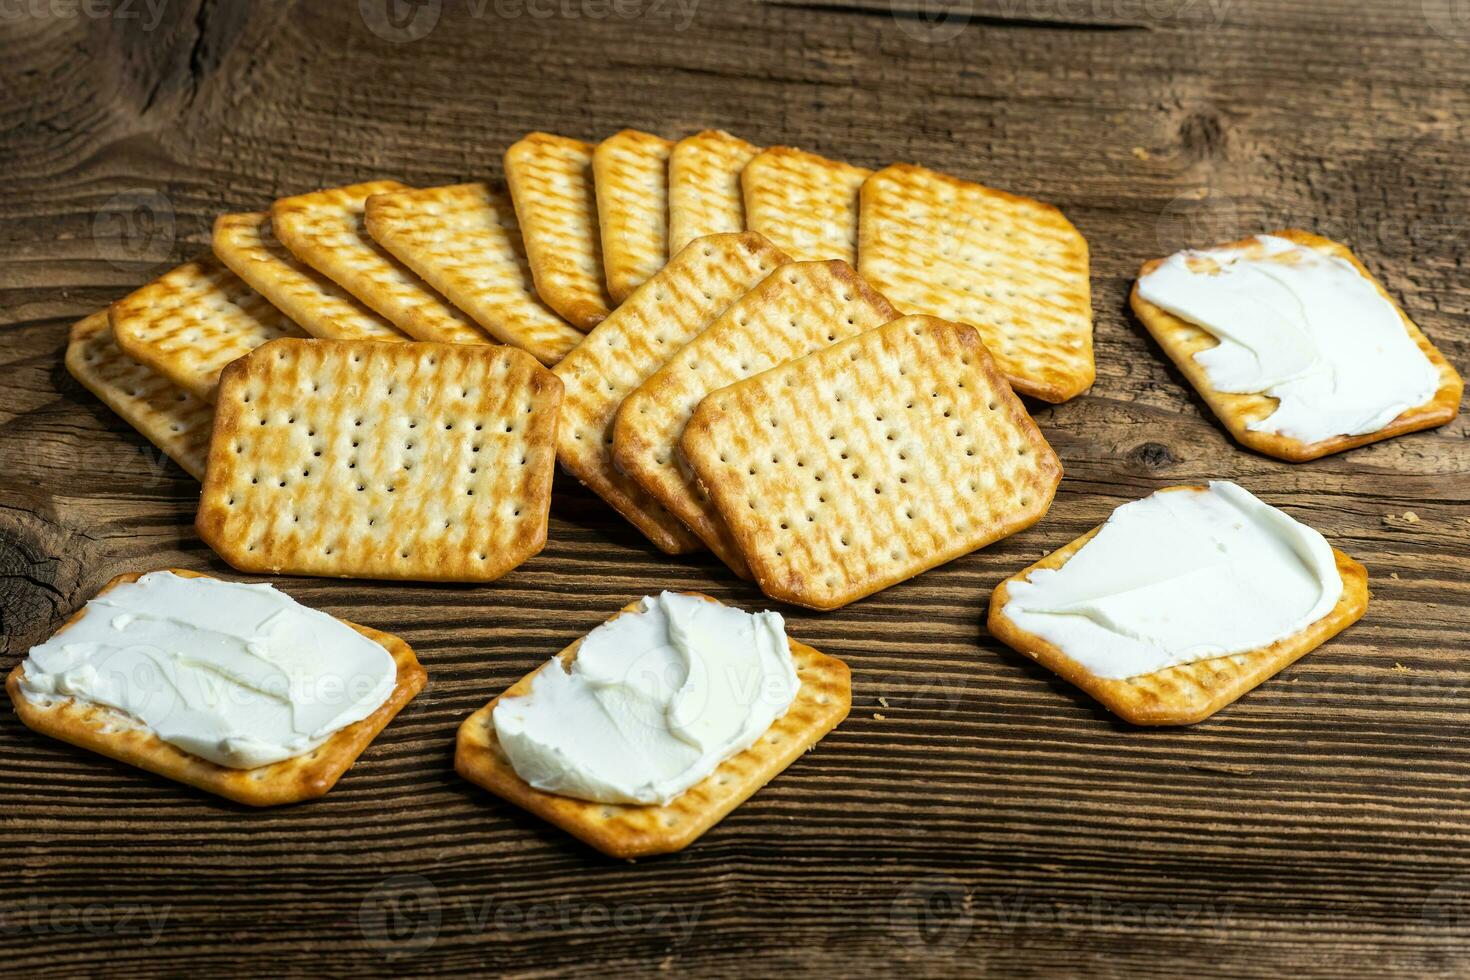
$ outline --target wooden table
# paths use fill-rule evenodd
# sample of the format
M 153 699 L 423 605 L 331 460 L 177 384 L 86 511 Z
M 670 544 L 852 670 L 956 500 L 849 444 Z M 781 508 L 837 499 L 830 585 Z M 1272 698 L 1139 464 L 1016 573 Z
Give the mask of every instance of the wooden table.
M 1126 291 L 1141 259 L 1281 225 L 1306 227 L 1349 242 L 1454 363 L 1470 366 L 1465 244 L 1470 201 L 1470 21 L 1463 0 L 980 0 L 936 21 L 922 0 L 752 3 L 696 0 L 429 0 L 385 18 L 384 3 L 127 2 L 110 13 L 82 0 L 0 0 L 0 597 L 6 670 L 116 572 L 168 565 L 227 572 L 191 530 L 197 486 L 67 376 L 61 361 L 67 325 L 206 247 L 212 218 L 310 188 L 382 176 L 424 185 L 499 176 L 503 148 L 534 128 L 597 139 L 627 125 L 674 136 L 717 125 L 761 143 L 792 143 L 868 166 L 908 159 L 1058 204 L 1092 245 L 1098 381 L 1088 394 L 1035 414 L 1067 470 L 1050 517 L 1029 531 L 831 615 L 786 611 L 792 634 L 853 665 L 854 712 L 836 732 L 686 853 L 632 864 L 612 862 L 454 776 L 453 731 L 467 713 L 629 599 L 660 588 L 696 589 L 754 608 L 763 600 L 707 556 L 668 560 L 571 479 L 559 477 L 549 547 L 502 582 L 482 589 L 288 579 L 278 584 L 313 606 L 404 635 L 430 670 L 430 684 L 326 799 L 273 812 L 247 811 L 36 736 L 0 710 L 0 971 L 212 974 L 269 962 L 274 972 L 674 973 L 701 976 L 801 973 L 1174 976 L 1465 975 L 1470 969 L 1470 423 L 1301 466 L 1239 451 L 1126 310 Z M 1373 597 L 1366 620 L 1212 720 L 1187 730 L 1132 730 L 987 635 L 981 621 L 996 582 L 1159 485 L 1232 478 L 1316 527 L 1371 569 Z

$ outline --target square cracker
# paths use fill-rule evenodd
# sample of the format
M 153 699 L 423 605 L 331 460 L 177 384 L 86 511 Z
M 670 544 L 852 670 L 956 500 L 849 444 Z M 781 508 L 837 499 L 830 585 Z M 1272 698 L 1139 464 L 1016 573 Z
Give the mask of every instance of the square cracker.
M 677 141 L 669 156 L 669 254 L 675 254 L 696 238 L 719 233 L 736 233 L 746 230 L 745 214 L 740 177 L 742 171 L 761 148 L 721 130 L 707 130 Z
M 871 171 L 790 147 L 780 146 L 764 150 L 749 161 L 741 175 L 747 227 L 766 236 L 771 242 L 798 261 L 838 259 L 855 266 L 858 262 L 859 190 Z
M 489 581 L 500 577 L 542 549 L 546 536 L 561 383 L 527 353 L 502 346 L 288 340 L 271 344 L 230 366 L 223 377 L 196 527 L 202 539 L 230 564 L 242 571 L 432 581 Z
M 367 199 L 366 228 L 376 241 L 477 322 L 481 328 L 501 342 L 526 350 L 548 367 L 561 359 L 583 336 L 537 297 L 510 195 L 480 182 L 450 186 L 379 194 Z
M 628 128 L 601 142 L 593 152 L 593 171 L 606 285 L 613 303 L 620 303 L 663 266 L 668 259 L 668 162 L 672 141 Z
M 550 660 L 463 721 L 457 736 L 455 768 L 461 776 L 551 823 L 610 856 L 629 859 L 676 851 L 688 846 L 806 752 L 846 717 L 851 707 L 851 678 L 847 665 L 794 640 L 787 639 L 801 684 L 791 706 L 753 746 L 723 762 L 710 776 L 665 805 L 630 805 L 597 803 L 541 791 L 530 786 L 516 774 L 498 740 L 492 713 L 501 698 L 527 694 L 535 674 L 551 665 Z M 554 657 L 565 668 L 575 659 L 580 639 Z M 618 615 L 637 611 L 637 602 L 625 607 Z
M 380 180 L 315 192 L 277 200 L 270 210 L 275 233 L 298 259 L 338 284 L 410 337 L 423 341 L 485 345 L 491 341 L 464 313 L 456 309 L 373 240 L 366 231 L 364 213 L 367 201 L 372 195 L 409 189 L 398 181 Z
M 376 339 L 390 341 L 407 339 L 391 323 L 363 305 L 339 285 L 298 260 L 275 236 L 269 212 L 220 214 L 213 227 L 212 240 L 213 252 L 227 267 L 310 334 L 324 339 Z
M 600 230 L 592 166 L 593 147 L 589 143 L 539 132 L 530 134 L 510 147 L 504 158 L 504 166 L 538 295 L 577 329 L 588 332 L 608 315 L 613 305 L 605 284 Z
M 612 457 L 614 421 L 622 401 L 679 349 L 695 337 L 737 299 L 787 259 L 759 234 L 746 233 L 709 236 L 690 244 L 596 328 L 553 369 L 566 385 L 563 419 L 558 434 L 557 457 L 563 467 L 608 502 L 664 552 L 678 554 L 699 550 L 699 540 L 635 481 L 617 468 Z
M 196 479 L 204 477 L 214 406 L 125 356 L 115 343 L 106 311 L 99 311 L 77 322 L 71 329 L 65 359 L 68 372 L 142 435 Z
M 336 732 L 326 742 L 307 753 L 264 766 L 242 770 L 219 765 L 175 747 L 113 709 L 66 698 L 43 706 L 30 701 L 19 691 L 24 665 L 17 664 L 8 677 L 6 687 L 18 716 L 27 727 L 42 734 L 245 805 L 261 807 L 292 803 L 318 797 L 328 792 L 397 713 L 425 686 L 427 676 L 410 646 L 397 636 L 342 620 L 345 624 L 390 652 L 397 666 L 397 683 L 387 700 L 371 715 Z M 98 595 L 139 579 L 145 571 L 115 576 Z M 180 569 L 164 569 L 182 577 L 207 578 L 214 577 Z M 64 631 L 84 614 L 80 609 L 57 632 Z
M 820 610 L 834 609 L 1027 527 L 1045 515 L 1061 476 L 1061 464 L 994 363 L 974 328 L 928 317 L 910 315 L 712 393 L 699 404 L 681 438 L 682 451 L 724 519 L 762 590 L 772 598 Z
M 1361 618 L 1368 603 L 1367 573 L 1363 566 L 1335 548 L 1334 555 L 1345 588 L 1337 605 L 1326 616 L 1301 631 L 1266 647 L 1229 656 L 1198 661 L 1127 679 L 1101 679 L 1047 641 L 1020 628 L 1003 613 L 1012 583 L 1027 579 L 1037 569 L 1059 569 L 1101 530 L 1101 525 L 999 584 L 992 595 L 987 626 L 1002 642 L 1078 686 L 1123 720 L 1136 725 L 1188 725 L 1202 720 L 1230 704 Z M 1199 490 L 1203 487 L 1167 487 L 1171 491 Z
M 306 336 L 287 316 L 274 307 L 210 254 L 178 267 L 111 305 L 108 315 L 116 342 L 126 355 L 198 398 L 213 401 L 221 370 L 229 363 L 272 339 Z
M 685 524 L 741 577 L 750 578 L 749 570 L 728 527 L 685 467 L 676 449 L 686 424 L 701 400 L 711 392 L 894 319 L 899 313 L 843 261 L 791 263 L 770 274 L 670 359 L 623 402 L 614 427 L 614 462 Z
M 1016 391 L 1050 402 L 1063 402 L 1091 386 L 1094 377 L 1088 243 L 1056 207 L 908 164 L 896 164 L 874 173 L 862 187 L 858 271 L 904 311 L 934 315 L 974 326 Z
M 1307 461 L 1396 436 L 1443 425 L 1457 417 L 1464 386 L 1459 374 L 1347 246 L 1309 232 L 1290 229 L 1267 233 L 1350 262 L 1393 306 L 1403 320 L 1407 333 L 1440 373 L 1440 385 L 1431 401 L 1408 410 L 1378 431 L 1354 436 L 1343 435 L 1309 443 L 1277 433 L 1252 430 L 1248 426 L 1271 415 L 1280 402 L 1268 395 L 1227 393 L 1215 389 L 1194 355 L 1219 343 L 1208 331 L 1170 314 L 1141 297 L 1136 281 L 1130 296 L 1131 307 L 1145 327 L 1237 442 L 1255 451 L 1292 462 Z M 1155 259 L 1142 264 L 1139 277 L 1152 272 L 1165 259 Z M 1249 238 L 1214 248 L 1241 247 L 1251 242 Z

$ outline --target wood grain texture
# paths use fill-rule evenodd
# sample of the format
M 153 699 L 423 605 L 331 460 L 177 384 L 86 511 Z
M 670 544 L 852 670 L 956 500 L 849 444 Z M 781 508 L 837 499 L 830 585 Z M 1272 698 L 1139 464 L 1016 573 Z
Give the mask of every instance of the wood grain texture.
M 255 814 L 40 738 L 0 711 L 0 963 L 16 974 L 278 973 L 751 974 L 1231 976 L 1461 976 L 1470 970 L 1470 420 L 1298 466 L 1240 451 L 1127 312 L 1126 294 L 1141 259 L 1274 227 L 1301 226 L 1349 244 L 1456 366 L 1470 365 L 1465 236 L 1470 224 L 1470 33 L 1451 0 L 973 1 L 953 20 L 926 19 L 923 0 L 743 0 L 609 5 L 453 0 L 402 6 L 423 20 L 373 18 L 374 3 L 181 1 L 92 16 L 76 4 L 12 4 L 0 11 L 0 446 L 0 635 L 8 668 L 116 572 L 168 564 L 229 575 L 189 529 L 198 487 L 64 373 L 68 325 L 207 247 L 212 219 L 310 189 L 387 176 L 419 187 L 500 177 L 500 153 L 534 128 L 598 139 L 628 126 L 672 136 L 718 126 L 762 145 L 792 144 L 870 168 L 905 159 L 1059 205 L 1090 240 L 1098 382 L 1083 396 L 1035 414 L 1067 470 L 1051 515 L 1025 532 L 828 616 L 788 610 L 791 634 L 853 667 L 853 716 L 685 853 L 630 865 L 612 862 L 453 775 L 453 733 L 468 713 L 629 600 L 660 587 L 694 590 L 755 609 L 764 603 L 709 555 L 667 559 L 575 481 L 558 475 L 548 548 L 499 584 L 478 588 L 281 579 L 283 589 L 335 615 L 400 634 L 415 647 L 432 681 L 324 800 Z M 1374 594 L 1368 618 L 1206 723 L 1189 730 L 1132 731 L 984 632 L 985 598 L 999 581 L 1153 488 L 1229 477 L 1316 527 L 1371 570 Z

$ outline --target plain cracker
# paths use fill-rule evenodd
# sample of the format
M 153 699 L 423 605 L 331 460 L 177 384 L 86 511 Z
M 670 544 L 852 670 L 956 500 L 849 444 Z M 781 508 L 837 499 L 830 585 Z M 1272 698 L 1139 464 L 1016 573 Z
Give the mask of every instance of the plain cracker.
M 668 161 L 673 142 L 654 135 L 629 129 L 603 140 L 593 152 L 593 170 L 606 286 L 613 303 L 620 303 L 663 266 L 668 258 Z
M 279 341 L 232 365 L 222 380 L 208 468 L 195 525 L 203 541 L 241 571 L 435 581 L 489 581 L 500 577 L 542 549 L 546 536 L 561 383 L 528 354 L 508 347 L 324 341 Z
M 669 254 L 675 254 L 696 238 L 719 233 L 737 233 L 747 229 L 740 173 L 761 148 L 721 130 L 707 130 L 678 141 L 669 155 Z
M 1050 402 L 1062 402 L 1085 390 L 1095 380 L 1088 243 L 1056 207 L 911 165 L 901 164 L 879 170 L 863 185 L 858 269 L 871 282 L 905 312 L 930 314 L 974 326 L 1016 391 Z
M 541 791 L 524 782 L 515 772 L 497 738 L 492 713 L 501 698 L 526 694 L 539 667 L 464 721 L 458 731 L 455 766 L 461 776 L 536 815 L 611 856 L 628 859 L 676 851 L 688 846 L 811 748 L 847 716 L 851 705 L 851 674 L 845 663 L 793 640 L 788 640 L 801 684 L 793 704 L 752 747 L 724 761 L 710 776 L 665 805 L 627 805 L 596 803 Z M 556 656 L 563 665 L 570 665 L 580 644 L 579 639 Z M 637 602 L 624 607 L 623 614 L 638 610 Z
M 115 710 L 68 699 L 41 706 L 26 699 L 19 687 L 24 669 L 23 661 L 10 672 L 6 687 L 18 716 L 26 726 L 39 733 L 245 805 L 260 807 L 292 803 L 318 797 L 328 792 L 397 713 L 422 689 L 428 678 L 410 646 L 397 636 L 339 620 L 389 651 L 397 667 L 397 683 L 386 701 L 371 715 L 336 732 L 325 742 L 308 753 L 265 766 L 243 770 L 219 765 L 172 746 Z M 118 575 L 102 589 L 99 595 L 146 575 L 142 572 Z M 183 569 L 163 569 L 186 578 L 213 578 Z M 56 632 L 64 631 L 84 614 L 81 609 Z
M 758 584 L 770 597 L 817 609 L 834 609 L 1025 528 L 1045 515 L 1061 476 L 1061 465 L 971 326 L 910 315 L 710 394 L 696 409 L 681 439 L 682 451 L 730 529 Z
M 1349 261 L 1398 311 L 1411 338 L 1440 373 L 1441 383 L 1431 401 L 1405 412 L 1380 430 L 1355 436 L 1341 435 L 1309 444 L 1278 433 L 1252 430 L 1248 426 L 1273 414 L 1279 401 L 1267 395 L 1227 393 L 1215 389 L 1195 355 L 1218 344 L 1216 338 L 1205 329 L 1178 318 L 1142 298 L 1136 281 L 1129 300 L 1136 315 L 1237 442 L 1257 452 L 1292 462 L 1307 461 L 1393 437 L 1442 425 L 1457 417 L 1464 386 L 1458 373 L 1380 283 L 1346 246 L 1306 231 L 1291 229 L 1267 233 Z M 1154 259 L 1142 265 L 1140 277 L 1156 269 L 1165 259 Z M 1243 247 L 1251 242 L 1251 238 L 1214 247 L 1219 248 Z
M 612 458 L 614 422 L 620 403 L 672 355 L 771 271 L 788 260 L 759 234 L 710 235 L 687 246 L 594 330 L 554 370 L 567 386 L 556 454 L 563 467 L 605 499 L 662 550 L 673 555 L 698 550 L 699 540 L 635 481 L 617 468 Z
M 614 428 L 614 461 L 704 541 L 733 570 L 747 579 L 751 574 L 727 526 L 687 469 L 677 451 L 680 435 L 699 402 L 711 392 L 894 319 L 899 313 L 845 262 L 833 261 L 793 263 L 771 273 L 668 361 L 624 401 Z
M 1020 628 L 1004 614 L 1011 584 L 1027 579 L 1035 570 L 1060 568 L 1101 530 L 1101 525 L 999 584 L 992 595 L 987 629 L 1002 642 L 1079 687 L 1123 720 L 1136 725 L 1185 725 L 1201 721 L 1230 704 L 1361 618 L 1368 603 L 1367 573 L 1363 566 L 1335 548 L 1334 553 L 1344 586 L 1343 595 L 1332 611 L 1310 626 L 1267 647 L 1230 656 L 1202 660 L 1127 679 L 1100 678 L 1047 641 Z M 1201 487 L 1170 487 L 1167 492 L 1205 489 Z
M 747 228 L 762 234 L 797 261 L 838 259 L 856 267 L 858 260 L 859 190 L 871 171 L 789 147 L 773 147 L 753 156 L 741 174 Z
M 584 337 L 537 297 L 510 195 L 480 182 L 416 190 L 406 190 L 369 197 L 366 208 L 366 227 L 373 238 L 500 342 L 526 350 L 548 367 L 558 361 Z

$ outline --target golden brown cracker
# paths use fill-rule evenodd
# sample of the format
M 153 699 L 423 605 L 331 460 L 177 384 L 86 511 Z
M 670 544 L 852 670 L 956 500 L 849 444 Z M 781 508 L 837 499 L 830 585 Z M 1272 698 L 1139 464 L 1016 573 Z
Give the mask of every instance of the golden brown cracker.
M 663 266 L 668 258 L 668 161 L 673 142 L 651 134 L 629 129 L 603 140 L 593 152 L 593 172 L 606 286 L 613 303 L 620 303 Z
M 1061 465 L 971 327 L 921 315 L 901 318 L 706 396 L 692 416 L 681 439 L 682 452 L 724 519 L 762 590 L 773 598 L 820 610 L 834 609 L 1027 527 L 1045 515 L 1061 476 Z
M 746 230 L 745 211 L 740 176 L 743 169 L 761 149 L 722 130 L 707 130 L 678 141 L 670 153 L 668 167 L 669 191 L 669 254 L 675 254 L 696 238 L 719 233 L 736 233 Z
M 688 846 L 817 743 L 849 714 L 851 703 L 851 678 L 847 665 L 794 640 L 788 641 L 801 685 L 791 706 L 754 745 L 724 761 L 711 775 L 665 805 L 623 805 L 590 802 L 534 789 L 516 774 L 499 742 L 493 723 L 493 712 L 500 699 L 528 693 L 535 670 L 465 720 L 458 731 L 455 766 L 461 776 L 555 825 L 610 856 L 630 859 L 676 851 Z M 555 659 L 568 666 L 576 656 L 580 639 L 559 653 Z M 623 613 L 636 611 L 637 603 L 624 607 Z
M 561 383 L 527 353 L 499 346 L 288 340 L 269 345 L 231 366 L 222 381 L 208 468 L 196 520 L 197 533 L 225 560 L 241 571 L 433 581 L 489 581 L 500 577 L 542 549 L 546 536 Z
M 68 698 L 41 705 L 28 700 L 19 688 L 25 665 L 18 663 L 8 676 L 6 687 L 18 716 L 27 727 L 42 734 L 245 805 L 261 807 L 298 802 L 326 794 L 398 712 L 425 686 L 427 676 L 410 646 L 396 636 L 342 620 L 346 624 L 389 651 L 397 666 L 397 684 L 385 702 L 371 715 L 336 732 L 326 742 L 307 753 L 265 766 L 242 770 L 219 765 L 175 747 L 113 709 Z M 144 571 L 115 576 L 99 594 L 143 577 Z M 209 578 L 213 577 L 180 569 L 164 569 L 182 577 Z M 58 634 L 80 618 L 85 610 L 79 610 L 58 630 Z
M 778 146 L 760 152 L 749 161 L 741 175 L 747 228 L 765 235 L 772 243 L 798 261 L 838 259 L 856 267 L 858 260 L 859 190 L 871 171 L 790 147 Z
M 1053 206 L 908 164 L 897 164 L 874 173 L 862 187 L 858 270 L 904 312 L 930 314 L 974 326 L 1016 391 L 1050 402 L 1062 402 L 1085 390 L 1094 379 L 1088 245 L 1074 226 Z

